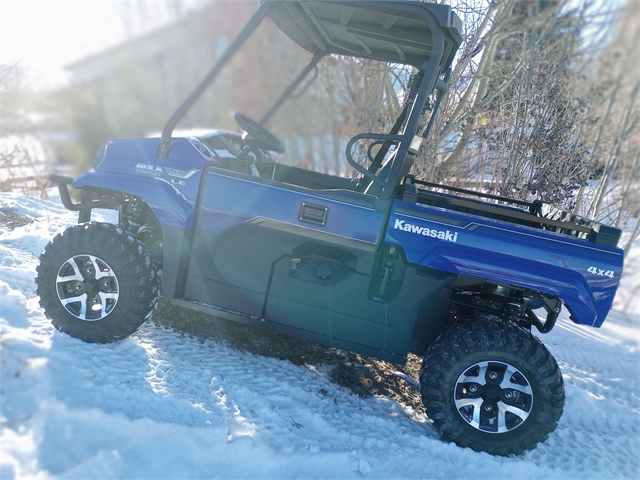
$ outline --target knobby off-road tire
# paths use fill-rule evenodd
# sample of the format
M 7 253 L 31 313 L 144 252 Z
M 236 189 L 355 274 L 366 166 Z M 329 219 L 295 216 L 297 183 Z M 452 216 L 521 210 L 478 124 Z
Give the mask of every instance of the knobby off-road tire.
M 562 413 L 564 402 L 564 384 L 558 365 L 544 345 L 526 329 L 489 315 L 483 315 L 463 325 L 446 330 L 428 350 L 424 358 L 420 373 L 420 384 L 423 403 L 436 428 L 444 438 L 461 446 L 498 455 L 518 454 L 533 448 L 554 430 Z
M 36 277 L 37 293 L 40 297 L 40 304 L 57 329 L 86 342 L 107 343 L 124 339 L 133 333 L 151 316 L 157 300 L 158 291 L 156 267 L 141 242 L 119 227 L 109 224 L 92 223 L 72 227 L 55 237 L 46 247 L 41 255 Z

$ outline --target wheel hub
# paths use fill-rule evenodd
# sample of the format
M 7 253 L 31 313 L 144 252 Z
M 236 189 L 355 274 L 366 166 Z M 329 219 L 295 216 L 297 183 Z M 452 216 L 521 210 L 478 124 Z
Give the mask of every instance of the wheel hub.
M 93 279 L 88 279 L 83 282 L 84 291 L 89 295 L 97 293 L 99 290 L 99 285 L 97 280 Z
M 482 397 L 487 401 L 497 401 L 500 397 L 501 390 L 499 386 L 488 384 L 483 387 L 483 392 Z
M 523 373 L 513 366 L 503 362 L 485 361 L 473 365 L 460 375 L 455 385 L 454 398 L 456 408 L 461 416 L 474 428 L 487 433 L 504 433 L 515 429 L 522 425 L 531 413 L 533 406 L 533 393 L 530 383 Z
M 56 279 L 56 286 L 58 298 L 66 310 L 72 315 L 81 320 L 88 321 L 96 321 L 101 320 L 111 313 L 117 304 L 119 296 L 119 285 L 115 274 L 112 269 L 103 259 L 90 255 L 76 255 L 65 261 L 59 269 Z

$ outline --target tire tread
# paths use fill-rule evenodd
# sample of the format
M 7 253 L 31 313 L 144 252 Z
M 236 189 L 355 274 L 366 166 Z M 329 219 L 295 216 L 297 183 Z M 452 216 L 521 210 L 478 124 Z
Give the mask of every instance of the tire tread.
M 555 360 L 546 347 L 527 330 L 511 322 L 507 322 L 490 315 L 480 315 L 473 321 L 446 329 L 425 354 L 420 374 L 420 384 L 423 403 L 435 427 L 445 439 L 461 446 L 498 455 L 520 454 L 535 447 L 539 442 L 544 441 L 555 428 L 561 416 L 564 403 L 564 387 L 561 372 Z M 489 359 L 503 354 L 532 368 L 540 385 L 540 392 L 534 392 L 534 411 L 524 424 L 509 432 L 502 434 L 492 434 L 479 431 L 468 425 L 455 409 L 453 401 L 453 386 L 458 376 L 466 368 L 482 358 Z
M 74 226 L 59 234 L 47 245 L 41 255 L 36 277 L 37 293 L 40 298 L 40 304 L 46 315 L 57 329 L 87 342 L 98 343 L 107 343 L 123 339 L 135 332 L 144 322 L 150 318 L 157 302 L 158 292 L 158 282 L 157 268 L 141 242 L 134 237 L 115 225 L 94 222 Z M 58 300 L 56 290 L 56 274 L 62 263 L 71 257 L 84 253 L 94 255 L 105 260 L 116 272 L 121 292 L 115 309 L 104 319 L 91 322 L 80 320 L 69 313 Z

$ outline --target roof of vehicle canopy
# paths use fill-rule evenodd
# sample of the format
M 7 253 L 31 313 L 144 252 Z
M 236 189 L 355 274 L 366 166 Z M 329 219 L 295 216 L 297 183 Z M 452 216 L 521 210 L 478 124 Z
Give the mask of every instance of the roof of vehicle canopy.
M 337 54 L 418 66 L 429 60 L 433 47 L 433 36 L 426 17 L 433 16 L 444 33 L 445 46 L 441 66 L 442 71 L 449 67 L 461 40 L 461 21 L 449 6 L 408 0 L 386 0 L 382 1 L 368 0 L 347 1 L 327 0 L 264 0 L 269 10 L 268 14 L 283 32 L 302 47 L 314 54 Z

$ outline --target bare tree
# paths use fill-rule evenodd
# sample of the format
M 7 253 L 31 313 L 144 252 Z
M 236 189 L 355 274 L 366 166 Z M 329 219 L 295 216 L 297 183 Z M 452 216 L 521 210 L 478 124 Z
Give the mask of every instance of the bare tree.
M 433 143 L 440 162 L 431 162 L 428 157 L 420 172 L 434 180 L 454 179 L 458 182 L 473 179 L 468 186 L 476 184 L 513 196 L 525 196 L 534 194 L 551 202 L 571 195 L 571 187 L 562 187 L 563 178 L 572 178 L 574 172 L 566 166 L 575 163 L 577 149 L 569 147 L 574 136 L 572 125 L 585 106 L 572 93 L 571 53 L 575 50 L 580 29 L 580 17 L 573 12 L 564 12 L 567 2 L 535 2 L 504 0 L 488 4 L 469 2 L 464 10 L 476 16 L 477 31 L 468 31 L 460 60 L 452 75 L 452 88 L 441 116 L 442 129 L 434 134 Z
M 44 154 L 41 141 L 33 133 L 33 127 L 28 115 L 31 105 L 32 95 L 28 86 L 25 73 L 18 64 L 7 65 L 3 64 L 0 67 L 0 96 L 2 100 L 0 104 L 0 191 L 8 191 L 17 189 L 26 194 L 38 193 L 42 198 L 47 198 L 46 189 L 46 179 L 43 174 L 44 166 Z
M 617 225 L 624 226 L 626 216 L 636 210 L 634 217 L 638 217 L 638 204 L 633 199 L 637 198 L 640 179 L 638 175 L 638 156 L 640 149 L 640 72 L 636 64 L 640 51 L 640 32 L 637 27 L 640 17 L 640 6 L 635 2 L 630 2 L 617 13 L 614 32 L 605 48 L 599 52 L 597 59 L 600 68 L 592 83 L 602 93 L 595 97 L 589 124 L 593 140 L 592 156 L 597 159 L 600 166 L 598 182 L 590 201 L 587 213 L 592 218 L 610 217 L 613 213 Z

